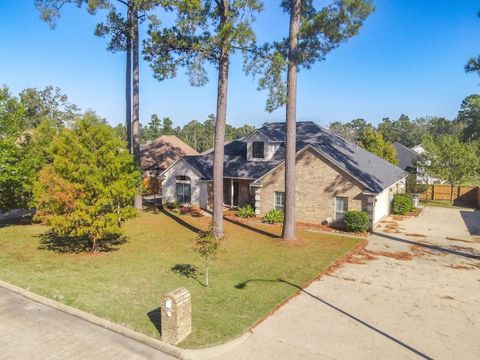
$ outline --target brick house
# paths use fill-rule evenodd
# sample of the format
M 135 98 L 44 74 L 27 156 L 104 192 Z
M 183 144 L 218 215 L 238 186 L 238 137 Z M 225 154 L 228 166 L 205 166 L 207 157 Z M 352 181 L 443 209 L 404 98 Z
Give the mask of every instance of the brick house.
M 391 202 L 394 193 L 404 191 L 407 173 L 398 167 L 317 125 L 313 122 L 297 122 L 296 200 L 296 218 L 298 222 L 315 223 L 342 223 L 345 210 L 363 210 L 368 212 L 373 226 L 382 218 L 389 214 Z M 248 203 L 254 205 L 257 216 L 262 216 L 271 209 L 283 209 L 285 196 L 284 192 L 285 122 L 268 124 L 245 137 L 231 142 L 225 145 L 224 185 L 224 204 L 228 207 L 242 206 Z M 183 156 L 162 173 L 163 203 L 171 202 L 186 203 L 203 208 L 210 208 L 212 197 L 213 151 L 199 156 Z

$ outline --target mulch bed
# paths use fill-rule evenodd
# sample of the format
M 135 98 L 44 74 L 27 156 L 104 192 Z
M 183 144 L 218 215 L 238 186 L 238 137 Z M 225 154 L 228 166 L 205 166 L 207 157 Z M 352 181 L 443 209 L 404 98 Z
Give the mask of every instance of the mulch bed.
M 421 213 L 423 209 L 421 208 L 416 208 L 415 210 L 408 213 L 404 215 L 394 215 L 392 216 L 393 220 L 400 221 L 411 218 L 418 217 Z
M 366 237 L 371 233 L 367 232 L 348 232 L 343 229 L 331 226 L 319 224 L 306 223 L 300 222 L 296 222 L 296 226 L 302 229 L 323 231 L 327 232 L 360 237 Z M 237 217 L 235 211 L 226 211 L 224 214 L 224 218 L 234 222 L 242 223 L 247 224 L 259 224 L 275 226 L 281 227 L 283 225 L 280 223 L 270 224 L 263 222 L 260 217 L 242 218 Z

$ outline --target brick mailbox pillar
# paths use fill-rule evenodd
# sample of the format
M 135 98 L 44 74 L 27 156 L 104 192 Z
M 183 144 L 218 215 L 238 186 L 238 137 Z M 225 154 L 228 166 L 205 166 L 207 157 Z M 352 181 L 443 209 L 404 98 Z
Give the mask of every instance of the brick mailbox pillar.
M 161 330 L 162 340 L 170 344 L 176 345 L 187 337 L 191 332 L 191 296 L 188 290 L 182 287 L 174 290 L 165 295 L 165 299 L 161 308 Z

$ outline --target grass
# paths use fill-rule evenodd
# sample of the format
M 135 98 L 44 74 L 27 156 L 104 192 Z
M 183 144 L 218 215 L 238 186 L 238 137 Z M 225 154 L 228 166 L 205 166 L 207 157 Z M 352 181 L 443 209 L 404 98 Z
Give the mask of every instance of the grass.
M 126 224 L 127 243 L 118 246 L 115 251 L 96 254 L 80 253 L 60 253 L 42 248 L 41 243 L 48 229 L 41 225 L 21 225 L 0 227 L 0 279 L 126 326 L 153 337 L 160 338 L 158 317 L 164 294 L 180 286 L 186 287 L 192 294 L 192 308 L 193 333 L 179 345 L 187 349 L 222 343 L 242 334 L 257 321 L 263 317 L 297 290 L 292 284 L 302 286 L 314 278 L 337 258 L 351 250 L 360 241 L 353 238 L 299 230 L 299 239 L 295 242 L 285 242 L 278 238 L 281 228 L 261 224 L 252 229 L 226 222 L 225 229 L 227 236 L 219 257 L 210 267 L 210 288 L 203 287 L 203 262 L 193 250 L 192 241 L 198 229 L 206 229 L 210 219 L 167 213 L 145 213 Z
M 450 201 L 439 201 L 427 200 L 423 201 L 424 200 L 420 201 L 420 204 L 426 206 L 438 207 L 451 208 L 456 208 L 460 209 L 465 208 L 475 208 L 473 207 L 464 206 L 452 204 L 451 205 Z

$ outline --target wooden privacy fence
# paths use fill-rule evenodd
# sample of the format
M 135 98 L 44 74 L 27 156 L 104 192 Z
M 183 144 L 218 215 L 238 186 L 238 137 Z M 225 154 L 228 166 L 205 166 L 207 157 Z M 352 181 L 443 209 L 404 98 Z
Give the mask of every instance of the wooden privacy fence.
M 478 186 L 454 186 L 453 191 L 453 199 L 455 204 L 467 206 L 477 206 L 479 203 L 480 190 Z M 426 191 L 420 194 L 420 200 L 446 201 L 450 201 L 451 186 L 447 184 L 433 184 L 428 186 Z

